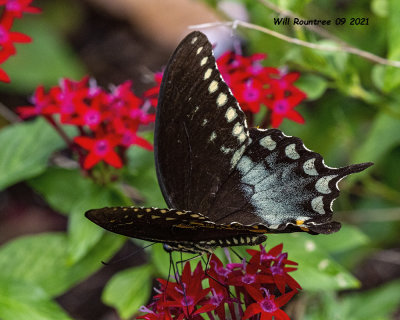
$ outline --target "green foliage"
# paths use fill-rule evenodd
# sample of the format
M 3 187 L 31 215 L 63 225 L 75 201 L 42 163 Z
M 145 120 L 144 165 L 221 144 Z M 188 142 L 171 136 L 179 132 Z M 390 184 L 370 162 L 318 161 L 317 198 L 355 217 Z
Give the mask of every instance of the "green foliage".
M 37 176 L 45 170 L 49 156 L 63 145 L 63 142 L 54 130 L 42 119 L 37 119 L 31 122 L 20 123 L 15 125 L 4 128 L 0 132 L 0 143 L 2 150 L 0 154 L 0 190 L 18 182 Z
M 107 304 L 116 308 L 123 319 L 129 319 L 139 308 L 139 307 L 146 304 L 150 296 L 152 289 L 151 285 L 152 283 L 152 271 L 151 266 L 140 266 L 142 267 L 133 268 L 120 272 L 111 279 L 104 290 L 102 299 Z
M 68 248 L 68 237 L 63 233 L 43 233 L 38 235 L 27 236 L 21 237 L 4 245 L 0 250 L 0 267 L 2 271 L 2 277 L 12 279 L 25 281 L 41 287 L 51 297 L 58 296 L 97 270 L 102 266 L 100 261 L 109 259 L 122 244 L 123 240 L 110 234 L 105 235 L 89 253 L 76 264 L 70 263 Z
M 400 296 L 400 281 L 397 280 L 374 289 L 359 293 L 355 293 L 339 298 L 331 292 L 327 293 L 319 294 L 319 296 L 311 296 L 309 301 L 313 300 L 315 302 L 309 305 L 309 311 L 304 320 L 333 319 L 344 319 L 361 320 L 365 319 L 378 320 L 388 320 L 393 319 L 392 315 L 396 310 Z
M 72 320 L 50 297 L 42 288 L 31 283 L 22 281 L 17 279 L 13 279 L 7 278 L 2 275 L 0 277 L 0 318 L 3 320 L 26 320 L 29 314 L 29 319 L 36 320 L 52 320 L 56 319 L 65 320 Z

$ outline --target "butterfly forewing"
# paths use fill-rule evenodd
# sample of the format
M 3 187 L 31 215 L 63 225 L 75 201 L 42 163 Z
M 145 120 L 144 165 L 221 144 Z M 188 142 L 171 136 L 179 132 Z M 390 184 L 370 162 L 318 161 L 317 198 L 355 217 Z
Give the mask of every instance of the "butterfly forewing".
M 193 32 L 183 40 L 171 58 L 165 71 L 161 88 L 157 113 L 155 139 L 155 159 L 159 181 L 165 198 L 169 206 L 193 211 L 206 213 L 214 200 L 215 196 L 223 182 L 233 169 L 249 143 L 248 130 L 243 113 L 229 89 L 223 81 L 215 63 L 215 59 L 212 54 L 212 46 L 201 32 Z

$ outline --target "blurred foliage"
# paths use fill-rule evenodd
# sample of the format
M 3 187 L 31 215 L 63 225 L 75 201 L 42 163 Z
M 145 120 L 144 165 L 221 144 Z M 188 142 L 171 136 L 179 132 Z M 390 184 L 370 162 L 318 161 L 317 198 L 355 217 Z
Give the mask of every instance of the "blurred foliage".
M 283 242 L 290 259 L 299 263 L 299 270 L 292 274 L 305 290 L 304 298 L 307 308 L 303 319 L 388 319 L 399 305 L 400 282 L 393 281 L 375 289 L 338 296 L 336 291 L 360 287 L 360 283 L 350 271 L 373 251 L 398 244 L 400 201 L 400 90 L 400 69 L 376 64 L 345 52 L 325 52 L 297 46 L 256 31 L 240 29 L 252 52 L 264 52 L 268 54 L 268 66 L 284 66 L 302 73 L 297 85 L 308 94 L 308 99 L 299 109 L 306 119 L 304 127 L 285 120 L 282 129 L 288 134 L 301 137 L 308 147 L 323 154 L 327 164 L 331 166 L 342 166 L 350 163 L 374 161 L 376 166 L 341 183 L 343 194 L 335 203 L 335 211 L 347 211 L 342 220 L 355 221 L 355 226 L 345 225 L 339 233 L 327 236 L 312 237 L 307 234 L 270 235 L 267 244 L 268 248 Z M 68 231 L 25 236 L 13 240 L 0 247 L 0 319 L 35 319 L 72 319 L 52 300 L 101 268 L 100 260 L 109 260 L 119 249 L 126 239 L 104 231 L 84 218 L 85 210 L 96 207 L 134 204 L 124 192 L 127 184 L 141 196 L 136 200 L 139 205 L 165 207 L 157 182 L 152 153 L 135 147 L 128 151 L 129 165 L 120 172 L 120 180 L 107 186 L 98 185 L 77 170 L 54 167 L 49 160 L 54 151 L 63 148 L 63 143 L 42 119 L 11 125 L 0 131 L 0 190 L 23 180 L 45 199 L 51 208 L 67 216 L 69 220 Z M 3 65 L 12 80 L 10 85 L 0 84 L 0 91 L 30 95 L 38 84 L 54 85 L 60 77 L 80 78 L 86 69 L 64 38 L 64 33 L 77 27 L 83 13 L 65 1 L 47 1 L 42 16 L 24 18 L 16 28 L 34 38 L 33 44 L 18 47 L 18 54 Z M 305 18 L 334 19 L 338 17 L 369 17 L 369 26 L 326 26 L 329 32 L 353 46 L 395 60 L 400 60 L 400 39 L 398 23 L 400 16 L 400 3 L 396 0 L 381 0 L 350 2 L 275 0 L 275 4 Z M 113 277 L 103 292 L 103 302 L 117 309 L 122 318 L 126 319 L 135 314 L 139 306 L 147 302 L 154 277 L 168 275 L 169 257 L 159 244 L 145 251 L 152 257 L 149 264 L 123 271 Z M 305 28 L 273 25 L 273 18 L 280 15 L 257 1 L 243 0 L 254 23 L 284 34 L 314 43 L 337 45 L 333 39 L 324 39 Z M 180 255 L 174 253 L 174 261 L 181 260 Z M 207 1 L 215 6 L 218 1 Z M 243 255 L 245 248 L 237 250 Z M 192 255 L 183 255 L 184 260 Z M 152 139 L 151 133 L 145 136 Z

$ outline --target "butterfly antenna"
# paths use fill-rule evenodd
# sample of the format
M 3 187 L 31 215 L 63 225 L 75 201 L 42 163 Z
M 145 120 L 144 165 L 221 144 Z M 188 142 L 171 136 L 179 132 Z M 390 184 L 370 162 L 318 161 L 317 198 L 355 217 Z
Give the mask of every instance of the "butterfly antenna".
M 149 247 L 154 245 L 155 243 L 156 242 L 152 243 L 136 250 L 128 255 L 116 260 L 112 262 L 107 262 L 101 261 L 101 262 L 103 265 L 108 266 L 116 264 L 129 258 L 144 250 Z

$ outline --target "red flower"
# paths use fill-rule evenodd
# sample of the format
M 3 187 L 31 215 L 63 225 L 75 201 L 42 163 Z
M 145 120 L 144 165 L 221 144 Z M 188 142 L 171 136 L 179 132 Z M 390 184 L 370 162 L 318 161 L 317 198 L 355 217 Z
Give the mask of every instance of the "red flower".
M 158 298 L 158 308 L 164 309 L 167 308 L 174 308 L 179 316 L 175 319 L 191 319 L 203 312 L 209 311 L 210 307 L 206 305 L 197 309 L 196 307 L 200 304 L 204 304 L 205 298 L 211 289 L 202 289 L 202 283 L 204 272 L 200 262 L 193 273 L 191 272 L 190 263 L 186 263 L 180 279 L 179 284 L 169 282 L 167 287 L 167 283 L 165 280 L 159 279 L 158 280 L 166 291 L 160 295 L 164 295 L 164 299 Z
M 46 94 L 43 86 L 38 86 L 31 100 L 34 105 L 32 106 L 22 106 L 17 108 L 17 111 L 21 117 L 21 118 L 25 119 L 33 116 L 42 115 L 50 115 L 56 113 L 59 109 L 56 102 L 53 98 L 51 93 Z
M 267 57 L 263 54 L 255 54 L 249 57 L 244 57 L 231 52 L 226 52 L 217 61 L 219 69 L 225 81 L 230 87 L 234 95 L 245 112 L 256 113 L 260 111 L 260 105 L 266 105 L 271 111 L 271 122 L 272 127 L 278 127 L 284 118 L 300 123 L 304 123 L 304 120 L 298 112 L 293 109 L 307 96 L 292 84 L 298 79 L 300 73 L 288 73 L 281 76 L 282 72 L 275 68 L 262 66 L 261 61 Z
M 17 18 L 21 18 L 24 12 L 34 14 L 39 13 L 42 11 L 40 9 L 35 7 L 31 7 L 30 5 L 33 0 L 0 0 L 0 5 L 5 5 L 5 7 L 6 11 L 13 15 L 13 16 Z
M 269 294 L 268 290 L 262 288 L 261 290 L 264 291 L 265 298 L 260 291 L 248 285 L 247 291 L 250 295 L 256 302 L 248 306 L 246 310 L 242 319 L 244 320 L 249 318 L 257 314 L 261 313 L 261 320 L 273 320 L 273 316 L 275 320 L 290 320 L 289 316 L 283 311 L 279 308 L 286 304 L 297 292 L 295 289 L 286 294 L 284 294 L 277 298 L 273 295 Z
M 87 170 L 92 168 L 96 164 L 102 160 L 103 160 L 110 165 L 116 168 L 122 167 L 122 161 L 114 149 L 118 144 L 118 140 L 111 136 L 103 136 L 96 138 L 91 138 L 83 136 L 79 136 L 74 138 L 74 142 L 83 148 L 89 151 L 89 153 L 86 157 L 84 161 L 83 168 Z
M 2 46 L 2 50 L 9 53 L 10 55 L 15 54 L 16 51 L 14 46 L 14 42 L 21 43 L 27 43 L 31 42 L 31 38 L 28 36 L 22 33 L 16 32 L 12 32 L 7 29 L 2 25 L 0 25 L 0 45 Z
M 249 272 L 255 273 L 257 270 L 261 270 L 262 274 L 266 276 L 270 275 L 270 276 L 278 289 L 281 293 L 285 293 L 285 288 L 287 284 L 291 289 L 296 290 L 301 289 L 301 286 L 287 273 L 297 269 L 293 267 L 287 267 L 284 265 L 297 265 L 297 263 L 287 259 L 287 253 L 282 253 L 283 244 L 281 244 L 266 252 L 264 247 L 260 244 L 260 251 L 256 250 L 250 249 L 246 251 L 252 256 L 248 264 Z M 268 283 L 266 278 L 264 283 Z
M 158 72 L 154 74 L 154 79 L 156 83 L 156 86 L 153 87 L 144 92 L 143 97 L 143 98 L 145 102 L 149 102 L 150 106 L 156 107 L 158 102 L 158 98 L 160 89 L 160 87 L 162 80 L 163 74 L 162 72 Z

